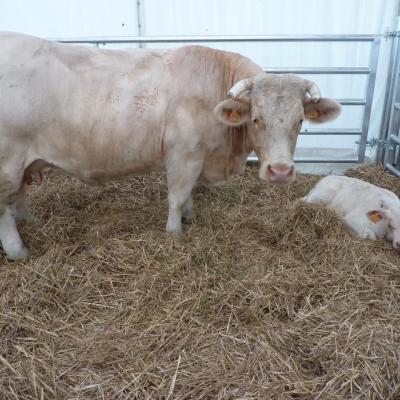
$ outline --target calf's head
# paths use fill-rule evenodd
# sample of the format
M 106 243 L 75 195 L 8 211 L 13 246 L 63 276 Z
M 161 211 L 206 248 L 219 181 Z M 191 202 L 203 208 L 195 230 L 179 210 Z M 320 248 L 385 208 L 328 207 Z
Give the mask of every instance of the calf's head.
M 238 82 L 231 88 L 228 94 L 229 98 L 218 104 L 214 111 L 217 118 L 226 125 L 233 126 L 248 125 L 248 132 L 254 149 L 261 163 L 259 177 L 271 183 L 286 184 L 294 180 L 295 171 L 293 158 L 297 139 L 303 120 L 307 119 L 315 123 L 321 123 L 336 118 L 340 112 L 340 105 L 332 100 L 321 97 L 319 89 L 315 83 L 290 74 L 280 75 L 263 73 L 252 78 L 245 79 Z
M 399 204 L 393 204 L 390 202 L 382 201 L 380 209 L 371 210 L 367 212 L 367 218 L 375 224 L 384 224 L 386 232 L 385 238 L 392 242 L 394 249 L 400 251 L 400 208 Z

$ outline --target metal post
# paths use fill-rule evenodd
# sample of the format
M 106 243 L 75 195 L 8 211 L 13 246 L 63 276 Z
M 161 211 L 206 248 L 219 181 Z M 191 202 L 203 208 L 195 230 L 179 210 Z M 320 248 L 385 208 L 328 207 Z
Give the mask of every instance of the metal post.
M 388 75 L 385 93 L 384 102 L 385 106 L 380 135 L 379 139 L 384 143 L 388 138 L 389 133 L 388 133 L 390 117 L 392 111 L 390 105 L 393 104 L 394 87 L 393 83 L 396 77 L 396 72 L 398 68 L 400 52 L 399 36 L 394 36 L 392 37 L 388 35 L 387 39 L 391 39 L 392 41 Z M 387 152 L 384 146 L 378 148 L 376 156 L 376 161 L 380 161 L 385 163 L 386 152 Z M 396 17 L 395 31 L 400 31 L 400 16 Z
M 389 122 L 387 132 L 387 146 L 384 159 L 384 165 L 387 169 L 389 165 L 394 164 L 396 156 L 396 149 L 399 145 L 398 135 L 400 134 L 400 112 L 395 105 L 400 101 L 400 62 L 396 62 L 396 71 L 395 76 L 391 84 L 393 87 L 393 95 L 392 102 L 389 106 L 390 110 Z
M 375 85 L 377 66 L 379 57 L 380 43 L 381 39 L 378 35 L 374 40 L 371 45 L 370 52 L 369 65 L 370 71 L 366 91 L 366 104 L 364 110 L 363 120 L 362 125 L 362 132 L 358 149 L 358 162 L 363 163 L 365 159 L 365 153 L 368 136 L 368 134 L 372 105 L 373 97 Z
M 137 24 L 138 36 L 141 37 L 142 37 L 143 34 L 142 29 L 142 18 L 141 11 L 142 13 L 141 1 L 139 0 L 136 1 L 137 20 Z M 143 42 L 139 42 L 138 44 L 139 48 L 143 48 L 144 47 L 144 43 Z M 141 0 L 143 1 L 145 0 Z
M 386 149 L 385 149 L 383 162 L 385 167 L 389 164 L 393 164 L 395 156 L 396 147 L 395 143 L 392 139 L 393 130 L 395 123 L 394 119 L 396 111 L 394 101 L 396 96 L 395 89 L 399 86 L 400 80 L 399 73 L 400 75 L 400 64 L 398 60 L 396 60 L 395 65 L 395 71 L 389 83 L 391 87 L 391 95 L 390 102 L 385 105 L 388 109 L 387 121 L 385 121 L 387 127 L 384 132 L 384 134 L 386 141 Z M 396 54 L 398 57 L 398 42 L 396 45 Z M 399 38 L 396 38 L 397 43 Z

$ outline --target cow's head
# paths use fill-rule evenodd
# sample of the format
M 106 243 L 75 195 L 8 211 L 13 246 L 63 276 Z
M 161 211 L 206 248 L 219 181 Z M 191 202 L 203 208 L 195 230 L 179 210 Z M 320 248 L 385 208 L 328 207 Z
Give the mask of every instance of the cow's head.
M 231 126 L 239 126 L 248 123 L 248 131 L 254 149 L 261 163 L 259 175 L 261 179 L 274 183 L 287 184 L 295 179 L 295 171 L 293 158 L 297 139 L 303 120 L 307 119 L 312 122 L 321 123 L 336 118 L 340 112 L 340 105 L 334 101 L 326 98 L 321 98 L 319 89 L 315 83 L 293 75 L 280 75 L 263 73 L 252 78 L 244 79 L 236 83 L 230 90 L 228 94 L 229 98 L 218 104 L 214 111 L 217 118 L 225 124 Z

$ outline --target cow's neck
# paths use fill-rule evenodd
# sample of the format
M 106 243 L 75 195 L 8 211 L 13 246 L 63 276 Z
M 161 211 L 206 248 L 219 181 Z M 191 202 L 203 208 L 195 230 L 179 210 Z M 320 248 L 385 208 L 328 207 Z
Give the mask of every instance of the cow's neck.
M 225 137 L 227 149 L 226 165 L 226 169 L 229 175 L 233 164 L 237 163 L 237 160 L 241 158 L 246 158 L 254 149 L 248 134 L 248 125 L 246 124 L 239 127 L 226 127 Z M 261 68 L 245 57 L 239 55 L 236 57 L 229 57 L 225 63 L 224 68 L 225 73 L 222 97 L 226 96 L 231 87 L 242 79 L 253 77 L 263 72 Z

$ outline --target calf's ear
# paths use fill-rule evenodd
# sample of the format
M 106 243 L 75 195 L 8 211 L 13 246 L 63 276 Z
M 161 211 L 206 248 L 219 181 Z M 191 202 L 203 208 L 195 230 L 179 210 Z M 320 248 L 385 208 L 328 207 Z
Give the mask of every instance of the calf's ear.
M 250 104 L 243 100 L 228 99 L 219 103 L 214 109 L 214 113 L 217 119 L 221 122 L 229 126 L 239 126 L 249 121 L 250 117 Z
M 314 123 L 322 123 L 331 120 L 335 119 L 340 113 L 341 107 L 336 101 L 326 98 L 322 98 L 315 102 L 312 99 L 306 98 L 303 103 L 305 118 Z
M 386 218 L 386 214 L 383 211 L 379 210 L 372 210 L 367 212 L 367 218 L 374 223 L 377 223 Z

